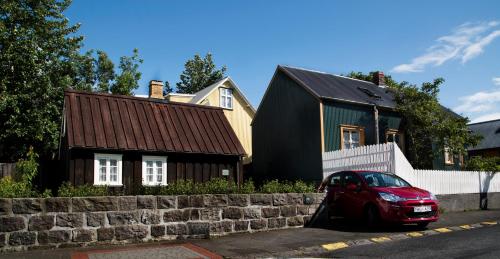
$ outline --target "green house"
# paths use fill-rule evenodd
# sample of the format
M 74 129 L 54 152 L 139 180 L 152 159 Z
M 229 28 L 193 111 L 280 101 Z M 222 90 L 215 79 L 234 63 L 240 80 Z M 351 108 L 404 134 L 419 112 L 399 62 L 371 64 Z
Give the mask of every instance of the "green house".
M 405 132 L 401 117 L 395 110 L 394 96 L 385 85 L 383 73 L 379 72 L 373 82 L 369 82 L 321 72 L 285 66 L 278 66 L 266 91 L 252 123 L 253 145 L 253 170 L 255 179 L 267 179 L 319 181 L 322 179 L 322 153 L 324 152 L 389 142 L 396 142 L 402 151 L 406 152 L 408 144 L 405 140 Z M 458 168 L 458 159 L 453 160 L 446 154 L 433 161 L 434 169 Z

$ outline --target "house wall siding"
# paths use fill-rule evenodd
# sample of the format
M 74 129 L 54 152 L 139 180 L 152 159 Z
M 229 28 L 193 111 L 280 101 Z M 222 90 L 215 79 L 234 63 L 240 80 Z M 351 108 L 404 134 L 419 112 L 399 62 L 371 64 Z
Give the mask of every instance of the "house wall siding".
M 301 86 L 280 71 L 277 71 L 260 105 L 259 110 L 253 122 L 253 164 L 256 179 L 276 179 L 318 181 L 322 179 L 321 135 L 319 101 Z

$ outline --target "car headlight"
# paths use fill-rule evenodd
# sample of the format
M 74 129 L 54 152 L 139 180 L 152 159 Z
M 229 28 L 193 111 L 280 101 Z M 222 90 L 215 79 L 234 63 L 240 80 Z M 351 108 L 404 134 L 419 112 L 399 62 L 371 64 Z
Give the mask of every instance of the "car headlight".
M 380 197 L 384 200 L 386 201 L 393 202 L 406 201 L 406 198 L 401 197 L 397 195 L 390 193 L 383 192 L 379 192 Z
M 429 196 L 431 200 L 437 200 L 437 198 L 433 193 L 429 192 L 429 195 L 431 196 Z

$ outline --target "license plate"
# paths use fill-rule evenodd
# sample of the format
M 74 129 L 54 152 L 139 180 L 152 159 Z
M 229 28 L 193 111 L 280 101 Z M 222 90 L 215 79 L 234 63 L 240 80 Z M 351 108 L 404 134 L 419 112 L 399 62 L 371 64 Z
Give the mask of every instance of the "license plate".
M 419 207 L 414 207 L 414 212 L 428 212 L 432 210 L 431 206 L 417 206 Z

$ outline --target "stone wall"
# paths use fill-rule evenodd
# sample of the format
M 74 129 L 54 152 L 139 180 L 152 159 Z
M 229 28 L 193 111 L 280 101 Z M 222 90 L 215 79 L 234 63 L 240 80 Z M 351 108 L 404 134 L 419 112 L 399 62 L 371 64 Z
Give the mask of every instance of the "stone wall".
M 83 246 L 187 238 L 205 238 L 233 233 L 252 232 L 303 226 L 315 212 L 324 197 L 324 194 L 291 194 L 249 194 L 170 196 L 121 196 L 70 198 L 28 198 L 0 199 L 0 251 L 23 250 L 27 249 Z

